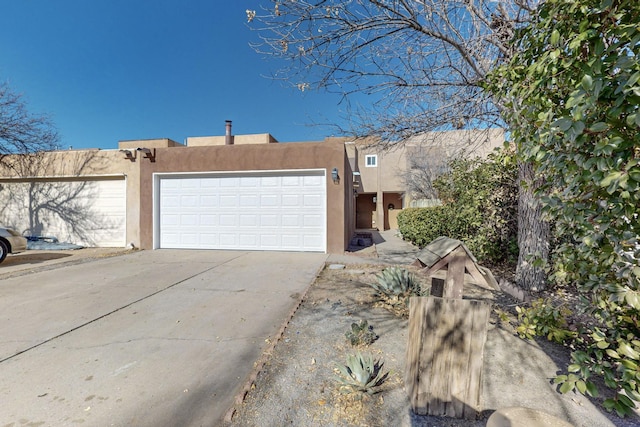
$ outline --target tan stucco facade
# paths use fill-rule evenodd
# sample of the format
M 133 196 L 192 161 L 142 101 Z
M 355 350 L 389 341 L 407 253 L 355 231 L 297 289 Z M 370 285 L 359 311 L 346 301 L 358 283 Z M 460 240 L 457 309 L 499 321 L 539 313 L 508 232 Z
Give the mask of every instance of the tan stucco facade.
M 350 165 L 342 142 L 332 141 L 309 143 L 274 143 L 273 138 L 263 135 L 259 139 L 262 143 L 249 142 L 237 144 L 241 136 L 235 136 L 235 144 L 229 145 L 211 143 L 202 145 L 184 145 L 168 139 L 121 141 L 117 150 L 84 150 L 43 153 L 33 156 L 11 156 L 4 159 L 4 166 L 0 166 L 0 183 L 96 179 L 126 179 L 126 242 L 142 249 L 152 249 L 154 245 L 154 174 L 205 172 L 258 171 L 325 170 L 326 181 L 326 247 L 328 253 L 342 253 L 348 246 L 349 240 L 354 231 L 354 197 L 352 186 Z M 336 184 L 332 178 L 332 171 L 335 167 L 339 171 L 340 179 Z M 250 135 L 246 141 L 256 141 Z
M 366 140 L 351 142 L 346 142 L 347 155 L 355 172 L 355 185 L 358 195 L 356 206 L 356 228 L 367 228 L 388 229 L 397 227 L 395 220 L 397 212 L 390 214 L 390 210 L 398 210 L 409 206 L 412 200 L 412 195 L 407 189 L 403 177 L 409 168 L 409 159 L 418 152 L 427 153 L 427 157 L 432 157 L 441 161 L 461 156 L 470 157 L 483 157 L 504 143 L 504 130 L 498 128 L 481 130 L 458 130 L 427 133 L 410 138 L 396 144 L 379 144 Z M 384 145 L 388 145 L 388 149 L 380 149 Z
M 233 135 L 231 140 L 234 145 L 251 145 L 260 144 L 279 143 L 272 135 L 267 133 L 263 134 Z M 185 144 L 190 147 L 201 146 L 225 145 L 228 143 L 226 136 L 203 136 L 199 137 L 188 137 Z

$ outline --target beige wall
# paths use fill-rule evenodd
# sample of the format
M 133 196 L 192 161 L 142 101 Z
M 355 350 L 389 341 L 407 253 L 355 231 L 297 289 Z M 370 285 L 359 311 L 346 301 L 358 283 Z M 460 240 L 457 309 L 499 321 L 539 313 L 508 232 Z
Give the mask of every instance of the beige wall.
M 345 153 L 344 144 L 338 141 L 332 142 L 185 147 L 166 140 L 146 140 L 124 141 L 120 143 L 120 149 L 151 148 L 155 150 L 155 162 L 151 161 L 138 152 L 133 160 L 127 159 L 124 153 L 117 150 L 85 150 L 44 153 L 37 157 L 38 162 L 20 155 L 8 159 L 14 168 L 0 167 L 0 182 L 30 179 L 95 176 L 104 175 L 125 175 L 127 179 L 127 241 L 142 249 L 151 249 L 153 245 L 153 173 L 160 173 L 315 169 L 325 169 L 327 182 L 327 252 L 332 253 L 343 253 L 354 230 L 354 200 L 349 163 Z M 337 185 L 333 183 L 330 172 L 334 167 L 338 168 L 341 180 Z
M 346 197 L 344 180 L 338 186 L 331 181 L 331 169 L 345 164 L 343 144 L 306 143 L 296 144 L 241 145 L 221 146 L 182 147 L 156 149 L 156 161 L 152 163 L 145 159 L 140 164 L 140 182 L 139 243 L 142 248 L 153 248 L 153 226 L 152 222 L 153 210 L 153 173 L 192 172 L 281 170 L 294 169 L 315 169 L 322 168 L 327 170 L 327 252 L 344 252 L 347 242 L 344 230 L 350 226 L 345 220 Z
M 338 143 L 300 143 L 294 144 L 242 145 L 163 148 L 156 151 L 156 162 L 142 161 L 140 165 L 140 187 L 142 191 L 140 195 L 140 247 L 148 249 L 153 247 L 153 205 L 152 188 L 153 173 L 192 172 L 280 170 L 309 169 L 326 168 L 327 190 L 327 251 L 331 253 L 342 253 L 349 243 L 344 230 L 349 228 L 345 211 L 348 207 L 345 189 L 347 182 L 344 177 L 345 154 L 343 145 Z M 338 166 L 342 180 L 337 186 L 331 179 L 331 169 Z
M 119 149 L 124 149 L 135 150 L 138 148 L 155 148 L 178 147 L 185 145 L 167 138 L 163 138 L 161 139 L 156 139 L 134 140 L 121 141 L 117 144 Z
M 402 192 L 406 189 L 401 177 L 403 172 L 407 170 L 407 156 L 418 147 L 424 147 L 431 150 L 439 155 L 449 158 L 456 156 L 481 157 L 486 157 L 494 148 L 502 146 L 504 139 L 504 129 L 487 129 L 470 131 L 462 130 L 427 133 L 410 138 L 403 142 L 397 144 L 388 150 L 382 150 L 376 147 L 363 146 L 356 143 L 351 145 L 350 156 L 355 157 L 356 169 L 361 173 L 362 187 L 361 191 L 367 193 L 375 193 L 379 188 L 384 192 Z M 365 156 L 375 153 L 378 157 L 378 168 L 366 167 Z
M 235 135 L 232 136 L 233 144 L 238 145 L 266 144 L 279 142 L 271 135 L 267 133 L 263 134 Z M 207 146 L 226 145 L 226 136 L 204 136 L 200 137 L 187 137 L 187 146 L 191 147 L 200 146 Z
M 360 184 L 357 189 L 359 194 L 376 195 L 377 201 L 373 209 L 373 227 L 382 229 L 383 225 L 385 229 L 393 225 L 389 218 L 387 206 L 391 197 L 400 203 L 394 203 L 396 209 L 407 207 L 411 200 L 411 195 L 407 192 L 403 177 L 408 167 L 408 159 L 418 150 L 428 150 L 432 155 L 445 159 L 461 156 L 476 157 L 484 157 L 496 147 L 502 146 L 504 139 L 504 131 L 500 129 L 487 129 L 485 130 L 461 130 L 427 133 L 410 138 L 385 150 L 372 145 L 370 141 L 364 140 L 346 144 L 348 156 L 355 170 L 360 173 L 359 180 Z M 366 155 L 377 155 L 377 167 L 366 167 Z M 364 224 L 369 212 L 359 212 L 357 223 Z M 369 209 L 369 203 L 359 202 L 360 209 Z
M 376 149 L 366 148 L 358 151 L 357 163 L 358 163 L 361 181 L 361 187 L 359 192 L 368 193 L 375 193 L 380 189 L 384 191 L 404 191 L 404 185 L 401 179 L 401 174 L 406 168 L 406 153 L 404 149 L 399 149 L 389 152 L 380 152 Z M 365 161 L 367 155 L 377 155 L 377 167 L 367 167 Z

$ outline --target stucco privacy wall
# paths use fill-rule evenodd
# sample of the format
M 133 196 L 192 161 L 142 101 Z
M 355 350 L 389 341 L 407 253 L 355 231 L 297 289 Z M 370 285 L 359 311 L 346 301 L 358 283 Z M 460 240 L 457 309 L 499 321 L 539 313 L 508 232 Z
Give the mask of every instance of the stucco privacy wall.
M 238 171 L 262 171 L 308 169 L 316 169 L 321 168 L 326 170 L 327 212 L 327 253 L 342 253 L 347 246 L 348 238 L 353 231 L 350 219 L 352 215 L 347 210 L 351 205 L 353 196 L 351 191 L 345 191 L 351 171 L 345 172 L 344 167 L 348 166 L 343 143 L 321 142 L 319 143 L 297 143 L 275 144 L 180 147 L 156 148 L 155 162 L 151 162 L 147 159 L 138 159 L 140 170 L 140 193 L 139 197 L 140 221 L 139 225 L 140 233 L 139 247 L 146 249 L 153 249 L 153 210 L 154 206 L 153 173 L 227 172 Z M 335 185 L 330 174 L 334 167 L 338 169 L 342 180 Z

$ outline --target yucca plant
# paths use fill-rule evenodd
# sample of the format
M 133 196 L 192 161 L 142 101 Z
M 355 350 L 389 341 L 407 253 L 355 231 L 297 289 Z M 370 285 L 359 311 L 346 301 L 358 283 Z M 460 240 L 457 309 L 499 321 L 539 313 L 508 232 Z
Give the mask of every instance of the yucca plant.
M 338 378 L 341 383 L 355 391 L 371 394 L 378 392 L 380 387 L 388 377 L 388 372 L 382 375 L 382 371 L 383 363 L 379 360 L 375 361 L 372 355 L 363 355 L 359 352 L 355 355 L 351 355 L 347 356 L 345 365 L 340 364 L 336 365 L 339 372 Z
M 355 346 L 358 345 L 365 345 L 367 346 L 373 343 L 378 337 L 373 330 L 373 326 L 369 325 L 367 321 L 363 319 L 356 323 L 355 322 L 351 324 L 351 329 L 345 333 L 346 338 L 350 341 L 351 345 Z
M 414 293 L 419 295 L 421 287 L 414 275 L 404 268 L 396 267 L 390 267 L 385 269 L 380 273 L 376 275 L 377 281 L 378 282 L 371 285 L 376 290 L 389 296 L 399 296 Z

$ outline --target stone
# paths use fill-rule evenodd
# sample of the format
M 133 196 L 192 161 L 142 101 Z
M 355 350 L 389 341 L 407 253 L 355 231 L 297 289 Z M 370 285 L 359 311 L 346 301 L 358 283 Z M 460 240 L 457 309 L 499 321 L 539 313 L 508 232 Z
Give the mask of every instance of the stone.
M 511 407 L 496 410 L 487 420 L 486 427 L 574 427 L 572 424 L 544 412 L 528 408 L 520 407 Z

